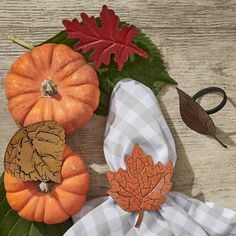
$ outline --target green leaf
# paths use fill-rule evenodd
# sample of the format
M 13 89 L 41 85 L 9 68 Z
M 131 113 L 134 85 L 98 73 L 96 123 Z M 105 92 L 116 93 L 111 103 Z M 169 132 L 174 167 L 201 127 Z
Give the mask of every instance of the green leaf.
M 61 224 L 49 225 L 44 223 L 40 223 L 27 221 L 21 218 L 16 212 L 11 209 L 6 199 L 6 194 L 4 186 L 3 178 L 3 174 L 0 178 L 0 235 L 3 236 L 59 236 L 64 234 L 72 225 L 72 220 L 70 219 Z
M 46 43 L 53 43 L 60 44 L 64 44 L 70 47 L 73 47 L 78 41 L 79 43 L 79 39 L 69 39 L 68 40 L 67 35 L 65 31 L 61 31 L 54 36 L 42 43 L 36 46 L 39 46 Z
M 114 77 L 108 75 L 108 77 L 106 72 L 111 72 L 111 70 L 106 71 L 106 69 L 104 70 L 100 69 L 102 70 L 98 71 L 99 84 L 100 90 L 100 100 L 98 108 L 96 111 L 96 114 L 105 116 L 108 115 L 110 99 L 112 92 L 113 89 L 116 83 L 114 80 L 112 81 L 109 79 Z

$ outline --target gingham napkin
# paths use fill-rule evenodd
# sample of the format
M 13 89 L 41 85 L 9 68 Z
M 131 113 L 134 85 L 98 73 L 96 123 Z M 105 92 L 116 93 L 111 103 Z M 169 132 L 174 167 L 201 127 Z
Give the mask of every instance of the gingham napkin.
M 129 213 L 123 210 L 115 203 L 111 197 L 106 197 L 100 198 L 87 202 L 80 212 L 73 217 L 74 224 L 65 234 L 65 236 L 118 236 L 127 235 L 154 236 L 158 235 L 165 236 L 169 235 L 182 236 L 193 235 L 197 236 L 214 235 L 220 235 L 225 236 L 236 235 L 236 212 L 224 208 L 212 203 L 203 203 L 195 199 L 190 198 L 181 193 L 171 192 L 166 197 L 166 201 L 158 211 L 145 211 L 142 223 L 138 229 L 134 227 L 137 217 L 137 213 Z M 169 160 L 176 161 L 176 154 L 174 141 L 155 97 L 151 90 L 142 84 L 134 80 L 126 79 L 118 83 L 114 89 L 112 94 L 109 114 L 105 132 L 104 151 L 106 160 L 109 167 L 112 171 L 117 171 L 119 167 L 125 168 L 124 157 L 130 153 L 135 143 L 139 144 L 146 154 L 150 154 L 153 158 L 156 164 L 158 160 L 165 164 Z

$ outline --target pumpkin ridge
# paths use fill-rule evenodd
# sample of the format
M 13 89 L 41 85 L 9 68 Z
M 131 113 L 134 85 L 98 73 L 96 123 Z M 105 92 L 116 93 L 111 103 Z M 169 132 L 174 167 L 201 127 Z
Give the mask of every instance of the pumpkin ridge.
M 13 69 L 11 69 L 11 73 L 10 71 L 9 75 L 10 73 L 15 74 L 19 76 L 24 77 L 32 81 L 37 82 L 37 80 L 30 77 L 22 74 L 18 72 Z M 7 74 L 7 76 L 8 76 L 8 75 Z
M 68 115 L 64 108 L 65 107 L 60 104 L 55 104 L 52 106 L 53 110 L 53 115 L 55 112 L 55 115 L 57 111 L 55 110 L 57 110 L 56 106 L 60 106 L 61 110 L 63 111 L 65 116 L 66 116 L 66 119 L 68 119 Z M 57 101 L 53 100 L 51 101 L 54 103 Z
M 70 93 L 66 93 L 66 90 L 74 87 L 77 87 L 77 85 L 71 85 L 73 86 L 63 87 L 65 88 L 61 89 L 62 93 L 64 89 L 65 91 L 64 90 L 65 94 L 65 95 L 70 97 L 84 104 L 87 104 L 93 111 L 96 110 L 98 105 L 96 103 L 96 107 L 94 110 L 94 105 L 93 100 L 96 100 L 93 98 L 97 96 L 93 96 L 90 100 L 89 98 L 89 102 L 84 101 L 80 98 L 82 97 L 75 98 L 77 97 L 75 97 Z M 95 84 L 91 84 L 83 83 L 85 84 L 81 84 L 80 87 L 81 87 L 85 85 L 86 86 L 91 86 L 93 90 L 94 89 L 97 89 L 97 86 Z M 99 97 L 100 95 L 100 90 L 99 92 Z
M 52 115 L 52 120 L 55 120 L 55 116 L 53 110 L 53 100 L 51 100 L 51 105 L 52 111 L 51 109 Z
M 30 203 L 34 201 L 35 198 L 37 201 L 38 197 L 33 195 L 21 210 L 17 211 L 20 216 L 23 217 L 21 215 L 23 210 L 24 211 L 28 211 L 25 209 L 29 208 L 29 205 L 33 205 Z M 32 208 L 34 209 L 30 208 L 31 212 L 33 209 L 34 213 L 33 216 L 35 214 L 35 210 L 38 204 L 34 205 L 36 204 L 33 204 L 34 208 Z M 28 220 L 27 218 L 26 220 Z
M 30 56 L 34 66 L 38 74 L 40 74 L 40 71 L 38 71 L 38 67 L 35 61 L 35 60 L 32 55 L 32 52 L 30 52 L 29 56 Z M 36 80 L 40 77 L 36 77 L 37 79 Z
M 67 113 L 66 107 L 65 109 L 63 105 L 62 108 L 66 115 L 66 117 L 70 122 L 67 124 L 71 124 L 75 127 L 78 127 L 77 122 L 76 124 L 75 118 L 74 118 L 70 116 L 68 116 L 68 111 Z M 89 107 L 89 110 L 91 110 L 91 113 L 93 113 L 93 110 L 91 108 L 91 106 L 90 108 L 86 103 L 85 105 Z M 69 96 L 65 95 L 63 96 L 71 99 Z M 79 102 L 75 99 L 72 99 L 76 101 L 77 104 Z
M 26 190 L 27 189 L 32 188 L 32 182 L 27 182 L 20 180 L 22 179 L 17 178 L 11 174 L 5 171 L 4 174 L 4 187 L 6 191 L 7 192 L 12 193 L 16 193 L 20 191 Z M 9 188 L 12 184 L 13 188 Z M 15 189 L 11 191 L 9 189 Z M 23 182 L 23 187 L 22 185 Z M 17 132 L 19 132 L 18 130 Z M 12 142 L 12 139 L 11 140 Z
M 69 118 L 68 113 L 69 112 L 66 112 L 66 116 L 69 121 L 71 121 L 66 125 L 74 125 L 71 127 L 77 127 L 77 129 L 81 128 L 81 126 L 77 124 L 75 118 L 70 116 Z M 84 103 L 80 102 L 81 103 L 85 105 L 91 113 L 90 117 L 88 118 L 87 119 L 87 123 L 91 118 L 93 113 L 93 109 L 88 105 Z M 75 99 L 65 95 L 64 97 L 67 97 L 69 101 L 69 99 L 76 101 L 77 104 L 79 102 Z M 65 112 L 64 106 L 63 109 Z
M 93 110 L 90 105 L 91 104 L 85 103 L 87 102 L 81 101 L 81 100 L 74 97 L 70 94 L 65 94 L 64 96 L 72 99 L 76 101 L 77 102 L 79 102 L 89 107 L 89 109 L 91 109 L 93 113 Z
M 34 91 L 36 92 L 30 91 L 28 92 L 24 92 L 20 94 L 17 94 L 13 96 L 8 97 L 10 96 L 7 96 L 8 99 L 17 98 L 15 97 L 21 96 L 27 94 L 31 94 L 32 92 L 32 96 L 34 94 L 40 94 L 40 92 Z M 37 102 L 37 101 L 36 100 L 36 102 Z
M 68 85 L 63 87 L 59 86 L 59 87 L 61 91 L 64 90 L 65 90 L 71 87 L 74 87 L 86 85 L 93 85 L 95 87 L 100 88 L 96 85 L 98 84 L 85 82 L 83 83 L 82 83 L 78 85 L 79 84 L 72 85 Z
M 38 102 L 37 98 L 36 101 L 32 103 L 27 112 L 23 112 L 25 113 L 21 120 L 23 120 L 19 123 L 21 124 L 24 124 L 26 118 L 29 113 L 37 103 Z M 12 99 L 9 99 L 9 103 L 10 101 Z M 22 93 L 21 95 L 23 95 Z
M 43 120 L 50 120 L 54 120 L 54 115 L 52 107 L 52 100 L 50 99 L 48 99 L 44 97 L 40 98 L 42 99 L 42 112 Z M 45 107 L 47 106 L 49 107 L 50 105 L 50 112 L 51 118 L 49 119 L 49 118 L 45 116 Z
M 88 176 L 87 171 L 85 168 L 84 171 L 78 175 L 72 176 L 62 180 L 62 184 L 61 185 L 57 185 L 56 189 L 57 187 L 60 191 L 61 189 L 63 190 L 67 192 L 68 192 L 79 195 L 86 194 L 87 191 L 83 192 L 82 192 L 79 194 L 75 192 L 74 193 L 72 189 L 72 192 L 71 189 L 67 189 L 63 184 L 63 181 L 74 178 L 76 178 L 76 177 L 85 175 Z
M 41 99 L 40 97 L 33 105 L 29 111 L 27 112 L 26 112 L 25 116 L 22 120 L 23 126 L 25 125 L 25 121 L 28 115 L 30 115 L 30 113 L 32 110 L 37 104 Z
M 76 69 L 64 78 L 63 78 L 56 82 L 61 82 L 62 80 L 64 81 L 72 75 L 79 69 L 85 65 L 87 65 L 86 62 L 87 61 L 83 61 L 85 62 L 77 67 L 76 68 Z M 74 62 L 79 61 L 80 61 L 80 58 L 76 59 L 75 61 L 75 59 L 70 61 L 54 72 L 54 74 L 57 73 L 61 72 L 65 67 Z
M 86 84 L 90 84 L 94 85 L 98 87 L 99 83 L 100 82 L 96 82 L 98 81 L 93 79 L 93 81 L 91 81 L 87 82 L 87 81 L 80 84 L 65 86 L 67 87 L 62 87 L 62 89 L 66 88 L 72 86 L 70 87 L 75 86 L 80 86 Z M 64 78 L 63 81 L 64 82 L 71 79 L 71 77 L 77 70 L 82 68 L 84 66 L 88 66 L 88 64 L 84 63 L 86 64 L 82 64 L 80 67 L 76 68 L 76 70 L 72 73 Z M 61 86 L 59 85 L 58 85 L 59 87 Z M 91 67 L 90 64 L 89 66 Z
M 21 192 L 25 195 L 24 193 L 26 189 L 27 191 L 27 188 L 25 188 L 19 191 L 13 192 L 7 192 L 6 194 L 6 198 L 8 202 L 9 196 L 8 194 L 15 194 L 13 195 L 17 194 L 16 195 Z M 33 193 L 31 191 L 30 195 L 27 196 L 27 199 L 24 198 L 24 201 L 27 201 L 25 203 L 26 205 L 28 201 L 29 203 L 29 200 L 33 197 L 36 192 L 35 190 Z M 16 211 L 21 211 L 25 206 L 25 205 L 18 210 Z M 14 210 L 12 206 L 10 207 Z M 22 202 L 21 203 L 22 205 Z
M 52 78 L 54 74 L 60 72 L 63 68 L 72 63 L 78 60 L 81 60 L 81 58 L 75 58 L 77 59 L 72 59 L 66 63 L 66 64 L 61 66 L 58 68 L 57 69 L 52 76 Z M 84 64 L 83 64 L 79 67 L 77 69 L 84 65 L 87 65 L 85 60 L 83 59 L 84 60 Z M 55 49 L 54 47 L 54 49 L 53 52 Z
M 5 88 L 6 88 L 5 91 L 6 96 L 8 99 L 27 93 L 37 93 L 40 91 L 37 87 L 37 83 L 38 85 L 40 84 L 36 81 L 29 78 L 31 77 L 24 77 L 18 73 L 13 72 L 9 72 L 4 82 Z M 17 85 L 12 87 L 11 84 L 14 82 Z M 17 94 L 15 91 L 15 88 L 17 90 Z M 27 85 L 25 89 L 25 87 L 26 83 Z M 26 91 L 27 90 L 29 91 Z
M 9 193 L 18 193 L 28 189 L 30 188 L 27 186 L 26 186 L 20 190 L 16 191 L 6 191 Z M 36 191 L 37 190 L 31 192 L 33 195 Z M 15 178 L 17 177 L 12 176 Z
M 40 74 L 38 70 L 38 68 L 36 64 L 35 63 L 34 59 L 32 55 L 32 52 L 25 52 L 23 55 L 27 54 L 27 56 L 28 54 L 34 66 L 34 68 L 37 72 L 37 74 Z M 38 79 L 38 77 L 35 78 L 37 79 L 34 79 L 26 75 L 20 74 L 19 72 L 15 71 L 15 68 L 14 70 L 13 66 L 15 63 L 11 66 L 10 71 L 11 71 L 15 73 L 21 75 L 19 76 L 27 77 L 34 81 L 37 81 Z
M 67 210 L 60 200 L 59 199 L 58 194 L 55 192 L 53 193 L 59 205 L 64 211 L 65 212 L 69 215 L 70 215 L 72 214 L 68 211 Z M 65 194 L 69 193 L 76 196 L 76 197 L 80 197 L 85 195 L 83 194 L 78 194 L 70 192 L 60 188 L 59 191 L 60 192 L 64 192 Z M 61 196 L 61 193 L 60 194 Z
M 65 90 L 71 87 L 74 87 L 86 85 L 95 85 L 93 86 L 98 87 L 93 83 L 89 83 L 85 82 L 83 83 L 82 83 L 78 85 L 79 84 L 73 85 L 69 85 L 61 88 L 60 90 Z
M 45 210 L 45 198 L 41 198 L 43 199 L 43 207 L 41 206 L 43 209 L 43 211 L 42 215 L 44 216 Z M 39 201 L 35 208 L 34 216 L 34 220 L 36 217 L 37 209 L 39 208 Z M 42 203 L 41 202 L 41 204 L 42 204 Z M 44 217 L 43 217 L 43 218 L 44 218 Z
M 68 219 L 70 217 L 61 207 L 55 197 L 51 195 L 52 196 L 47 195 L 46 197 L 45 204 L 45 209 L 43 222 L 47 224 L 56 224 L 61 223 Z M 59 215 L 55 215 L 55 209 L 56 211 L 59 210 L 60 212 L 60 214 Z M 63 216 L 61 214 L 62 212 Z M 51 212 L 52 210 L 52 214 Z
M 51 44 L 53 48 L 52 49 L 50 55 L 50 59 L 49 66 L 48 67 L 50 71 L 52 63 L 53 57 L 53 53 L 56 46 L 56 44 L 52 44 L 54 43 Z
M 87 171 L 85 167 L 83 171 L 83 172 L 79 174 L 80 175 L 88 174 L 87 173 Z M 79 176 L 77 175 L 76 175 L 63 179 L 66 180 Z M 61 185 L 60 187 L 62 187 Z
M 60 188 L 60 190 L 64 190 L 63 191 L 71 193 L 77 195 L 82 195 L 87 193 L 85 192 L 80 193 L 82 194 L 78 194 L 70 190 L 68 190 L 64 188 L 63 187 L 62 185 Z M 71 178 L 71 177 L 70 176 L 70 178 Z
M 32 55 L 32 52 L 29 53 L 31 54 L 29 54 L 34 65 L 37 70 L 38 73 L 38 68 L 34 58 Z
M 21 77 L 22 77 L 23 80 L 29 80 L 36 84 L 39 83 L 37 80 L 35 80 L 32 78 L 28 76 L 23 75 L 16 71 L 12 70 L 11 71 L 7 73 L 6 80 L 4 81 L 10 80 L 7 78 L 11 75 L 16 76 L 14 75 Z
M 74 129 L 72 128 L 77 126 L 77 124 L 68 116 L 68 112 L 66 112 L 65 108 L 60 103 L 60 105 L 58 104 L 63 112 L 65 117 L 66 117 L 66 120 L 70 120 L 70 122 L 68 122 L 64 128 L 66 130 L 67 130 L 69 125 L 70 129 Z M 55 103 L 54 105 L 53 107 L 52 105 L 53 109 L 53 114 L 55 113 L 56 115 L 57 110 L 56 112 L 57 108 Z M 54 103 L 56 102 L 53 100 L 52 100 Z
M 67 76 L 66 77 L 66 78 L 71 76 L 78 68 L 77 68 Z M 61 79 L 58 81 L 56 82 L 61 82 L 63 80 L 63 81 L 66 80 L 62 78 L 62 79 Z M 60 70 L 62 71 L 66 66 L 70 64 L 70 63 L 66 65 Z M 61 71 L 57 71 L 53 74 L 60 72 Z M 71 63 L 74 62 L 73 60 Z
M 62 211 L 67 215 L 68 215 L 69 218 L 70 214 L 68 214 L 68 213 L 63 207 L 60 202 L 58 198 L 57 193 L 56 194 L 53 190 L 51 193 L 51 194 L 55 199 Z

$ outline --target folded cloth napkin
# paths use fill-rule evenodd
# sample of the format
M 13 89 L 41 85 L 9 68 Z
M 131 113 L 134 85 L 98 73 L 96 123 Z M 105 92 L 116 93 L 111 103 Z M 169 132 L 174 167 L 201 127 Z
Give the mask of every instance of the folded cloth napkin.
M 74 225 L 64 234 L 68 236 L 116 236 L 129 235 L 152 236 L 161 235 L 165 236 L 170 235 L 181 236 L 194 235 L 198 236 L 213 235 L 236 235 L 236 212 L 224 208 L 212 203 L 203 203 L 198 200 L 188 197 L 181 193 L 171 192 L 166 195 L 166 201 L 158 211 L 145 211 L 142 223 L 138 229 L 134 227 L 137 217 L 137 213 L 130 213 L 125 211 L 117 205 L 111 197 L 106 197 L 100 198 L 87 202 L 80 212 L 73 217 Z M 125 161 L 125 156 L 131 153 L 132 149 L 135 144 L 139 144 L 143 150 L 145 154 L 149 154 L 153 157 L 154 163 L 161 161 L 164 165 L 169 160 L 176 161 L 176 154 L 174 141 L 155 97 L 151 90 L 139 82 L 129 79 L 125 79 L 118 83 L 115 87 L 112 94 L 109 114 L 105 132 L 104 149 L 105 156 L 108 166 L 113 171 L 117 171 L 120 167 L 126 170 Z

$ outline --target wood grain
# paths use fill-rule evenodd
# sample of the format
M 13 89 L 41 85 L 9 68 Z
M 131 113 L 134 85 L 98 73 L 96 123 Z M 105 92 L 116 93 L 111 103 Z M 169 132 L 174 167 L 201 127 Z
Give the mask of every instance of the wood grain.
M 2 162 L 6 146 L 17 128 L 11 118 L 7 108 L 7 103 L 4 93 L 4 82 L 5 76 L 11 64 L 24 50 L 7 39 L 9 35 L 13 34 L 36 43 L 43 41 L 63 28 L 60 20 L 67 18 L 79 17 L 80 11 L 85 11 L 89 14 L 97 15 L 104 3 L 113 8 L 122 19 L 139 27 L 157 44 L 162 53 L 170 74 L 178 83 L 180 88 L 191 95 L 200 89 L 210 85 L 214 85 L 224 88 L 228 96 L 229 100 L 224 109 L 212 117 L 218 129 L 219 137 L 228 145 L 228 149 L 224 149 L 213 139 L 196 133 L 188 128 L 181 120 L 178 103 L 178 96 L 174 87 L 165 87 L 157 97 L 176 142 L 178 157 L 174 178 L 175 190 L 197 197 L 202 200 L 215 202 L 236 210 L 236 80 L 236 0 L 195 0 L 191 1 L 185 0 L 152 0 L 146 1 L 142 0 L 136 1 L 132 0 L 112 1 L 87 1 L 65 0 L 61 1 L 49 0 L 38 1 L 34 0 L 0 0 L 0 69 L 1 83 L 0 90 L 1 100 L 0 104 L 1 118 L 0 128 L 1 160 L 1 172 L 3 171 Z M 106 117 L 94 116 L 86 126 L 67 139 L 67 143 L 73 147 L 85 160 L 88 166 L 93 163 L 101 164 L 105 163 L 102 149 L 103 137 L 106 121 Z M 108 185 L 105 175 L 100 175 L 89 169 L 92 179 L 90 193 L 90 198 L 105 195 Z M 209 108 L 218 103 L 220 98 L 214 95 L 210 95 L 200 101 L 203 106 Z

